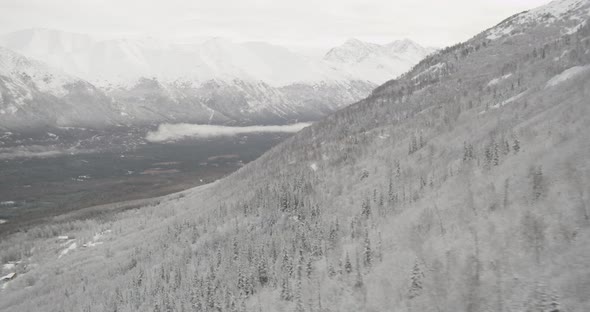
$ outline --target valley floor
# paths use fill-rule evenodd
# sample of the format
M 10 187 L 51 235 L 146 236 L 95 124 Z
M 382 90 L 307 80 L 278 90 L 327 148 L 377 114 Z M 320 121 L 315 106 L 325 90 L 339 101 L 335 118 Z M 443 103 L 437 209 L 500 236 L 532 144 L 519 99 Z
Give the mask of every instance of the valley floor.
M 289 134 L 255 134 L 207 139 L 198 139 L 173 142 L 139 144 L 131 149 L 115 151 L 110 150 L 58 155 L 46 157 L 24 157 L 0 160 L 0 218 L 4 221 L 0 225 L 0 236 L 8 233 L 51 222 L 53 217 L 88 207 L 132 200 L 152 198 L 181 191 L 214 181 L 227 175 L 256 158 L 274 145 L 287 138 Z

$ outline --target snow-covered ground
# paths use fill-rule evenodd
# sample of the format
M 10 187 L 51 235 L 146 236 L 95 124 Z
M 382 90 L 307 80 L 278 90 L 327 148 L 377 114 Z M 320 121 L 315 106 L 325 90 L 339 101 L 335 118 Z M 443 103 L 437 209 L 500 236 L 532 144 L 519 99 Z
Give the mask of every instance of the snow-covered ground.
M 586 65 L 584 66 L 575 66 L 566 70 L 552 78 L 548 81 L 546 87 L 554 87 L 568 80 L 576 77 L 580 75 L 585 73 L 590 72 L 590 65 Z

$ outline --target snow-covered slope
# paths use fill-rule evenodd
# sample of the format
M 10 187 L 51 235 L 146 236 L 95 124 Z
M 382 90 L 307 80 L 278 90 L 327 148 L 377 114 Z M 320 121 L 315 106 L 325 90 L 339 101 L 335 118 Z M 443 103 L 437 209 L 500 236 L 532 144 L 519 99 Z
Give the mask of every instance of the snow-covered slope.
M 41 62 L 29 59 L 21 55 L 4 48 L 0 47 L 0 73 L 7 78 L 13 79 L 34 84 L 41 92 L 46 92 L 55 96 L 62 96 L 66 94 L 65 85 L 75 83 L 76 79 L 56 69 L 51 68 Z
M 562 34 L 571 34 L 587 23 L 588 18 L 590 15 L 590 2 L 586 0 L 557 0 L 538 8 L 515 15 L 507 19 L 497 26 L 487 31 L 487 38 L 493 40 L 507 36 L 514 36 L 522 33 L 526 30 L 540 24 L 560 27 Z M 570 27 L 561 27 L 566 23 Z
M 384 45 L 380 45 L 361 41 L 357 39 L 350 39 L 340 46 L 332 49 L 325 55 L 324 60 L 335 70 L 361 80 L 371 81 L 379 84 L 398 76 L 406 71 L 425 57 L 434 51 L 434 49 L 425 48 L 408 39 L 397 41 Z

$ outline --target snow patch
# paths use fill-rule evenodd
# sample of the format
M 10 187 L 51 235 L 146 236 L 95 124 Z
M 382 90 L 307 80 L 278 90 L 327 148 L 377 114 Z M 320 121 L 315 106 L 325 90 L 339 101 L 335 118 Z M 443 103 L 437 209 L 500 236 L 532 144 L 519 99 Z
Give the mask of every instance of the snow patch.
M 512 76 L 512 72 L 501 77 L 493 79 L 487 84 L 488 87 L 496 85 L 502 81 L 507 79 L 511 77 Z
M 58 259 L 64 256 L 69 253 L 69 252 L 75 250 L 77 247 L 77 243 L 73 240 L 71 240 L 66 243 L 63 245 L 68 245 L 66 248 L 61 251 L 59 257 L 58 255 Z
M 547 82 L 546 87 L 547 88 L 556 86 L 568 80 L 576 77 L 589 71 L 590 69 L 590 65 L 587 65 L 583 66 L 575 66 L 566 70 L 559 74 L 554 77 Z
M 554 60 L 555 61 L 557 62 L 558 61 L 565 57 L 570 51 L 571 50 L 566 50 L 562 52 L 562 53 L 559 57 L 555 57 Z
M 0 277 L 0 281 L 8 281 L 14 279 L 16 277 L 16 273 L 12 272 L 14 273 L 10 273 L 2 277 Z
M 496 109 L 506 105 L 516 101 L 526 94 L 528 92 L 526 91 L 525 91 L 506 100 L 500 103 L 494 105 L 489 108 Z
M 570 35 L 574 34 L 575 33 L 585 26 L 587 22 L 586 19 L 579 24 L 573 27 L 569 28 L 567 28 L 564 32 L 565 34 Z
M 316 163 L 312 163 L 310 166 L 310 167 L 314 172 L 318 170 L 318 167 Z
M 94 235 L 91 241 L 88 242 L 83 244 L 82 247 L 95 247 L 99 245 L 101 245 L 105 242 L 100 241 L 106 234 L 111 233 L 111 230 L 107 230 L 102 232 L 101 232 Z
M 487 37 L 488 40 L 495 40 L 502 37 L 510 34 L 514 29 L 514 27 L 513 26 L 509 26 L 507 27 L 500 27 L 492 29 Z
M 447 66 L 447 65 L 448 64 L 439 62 L 439 63 L 436 64 L 431 66 L 425 70 L 421 72 L 412 78 L 414 80 L 415 80 L 422 76 L 427 74 L 431 74 L 439 72 Z

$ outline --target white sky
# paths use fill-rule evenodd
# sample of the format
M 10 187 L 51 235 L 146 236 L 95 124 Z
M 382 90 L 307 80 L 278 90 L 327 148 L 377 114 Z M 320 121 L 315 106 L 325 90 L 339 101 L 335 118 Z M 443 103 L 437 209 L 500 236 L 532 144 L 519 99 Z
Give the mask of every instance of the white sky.
M 310 48 L 325 48 L 340 44 L 345 40 L 352 37 L 368 41 L 383 43 L 408 37 L 426 46 L 442 47 L 462 41 L 514 14 L 549 2 L 549 0 L 206 0 L 0 0 L 0 33 L 35 27 L 51 28 L 75 32 L 87 33 L 104 38 L 114 38 L 149 35 L 171 39 L 175 41 L 201 37 L 224 37 L 236 41 L 259 40 L 293 47 Z

